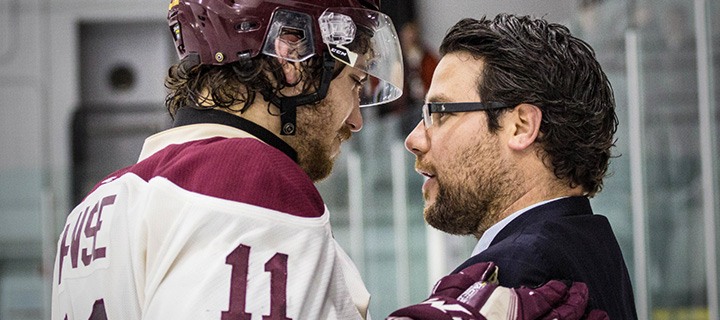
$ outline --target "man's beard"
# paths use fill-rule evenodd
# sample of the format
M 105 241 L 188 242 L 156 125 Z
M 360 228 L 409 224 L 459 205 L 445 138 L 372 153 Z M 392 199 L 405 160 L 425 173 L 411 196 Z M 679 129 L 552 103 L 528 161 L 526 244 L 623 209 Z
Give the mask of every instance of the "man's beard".
M 313 182 L 319 182 L 328 177 L 332 171 L 336 159 L 338 155 L 331 154 L 331 145 L 336 139 L 340 138 L 344 141 L 350 138 L 352 133 L 346 125 L 341 125 L 340 129 L 333 132 L 333 129 L 328 127 L 328 121 L 332 118 L 333 114 L 332 105 L 325 100 L 318 105 L 314 106 L 302 106 L 298 107 L 297 125 L 297 130 L 295 138 L 291 144 L 297 153 L 298 160 L 298 164 Z
M 452 173 L 436 173 L 437 191 L 434 203 L 424 209 L 424 217 L 427 223 L 440 230 L 451 234 L 462 235 L 472 234 L 479 237 L 490 227 L 499 221 L 501 206 L 510 196 L 513 192 L 512 187 L 514 181 L 509 165 L 500 157 L 499 150 L 490 148 L 491 143 L 486 141 L 487 145 L 478 145 L 470 150 L 458 153 L 463 159 L 455 157 L 451 167 Z

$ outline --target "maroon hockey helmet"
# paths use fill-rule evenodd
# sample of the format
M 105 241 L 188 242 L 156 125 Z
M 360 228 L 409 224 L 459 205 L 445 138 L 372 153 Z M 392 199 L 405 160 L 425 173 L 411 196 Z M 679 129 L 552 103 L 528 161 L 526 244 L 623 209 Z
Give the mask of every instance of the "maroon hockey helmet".
M 367 82 L 360 99 L 360 106 L 369 106 L 396 100 L 402 93 L 403 75 L 401 50 L 396 31 L 389 16 L 379 12 L 380 0 L 173 0 L 169 7 L 168 22 L 174 37 L 175 47 L 181 59 L 191 54 L 197 55 L 201 64 L 221 65 L 252 58 L 261 53 L 295 62 L 303 61 L 314 56 L 330 56 L 375 78 Z M 354 52 L 350 44 L 360 32 L 369 35 L 369 47 L 362 48 L 363 52 Z

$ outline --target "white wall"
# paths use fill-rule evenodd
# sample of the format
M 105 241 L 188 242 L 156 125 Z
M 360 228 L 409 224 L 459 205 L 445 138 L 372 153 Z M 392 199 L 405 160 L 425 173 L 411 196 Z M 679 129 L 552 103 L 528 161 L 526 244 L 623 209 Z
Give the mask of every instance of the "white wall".
M 38 284 L 52 276 L 52 267 L 58 230 L 69 210 L 70 174 L 70 123 L 73 110 L 78 106 L 80 90 L 78 36 L 80 22 L 99 21 L 143 21 L 164 23 L 170 0 L 0 0 L 0 319 L 47 319 L 49 289 L 44 285 L 27 285 L 31 283 Z M 157 98 L 161 106 L 164 97 L 160 94 Z
M 0 60 L 0 138 L 0 197 L 0 225 L 0 243 L 4 243 L 0 248 L 0 259 L 4 256 L 27 256 L 32 254 L 21 249 L 21 243 L 28 243 L 39 250 L 40 230 L 34 226 L 39 226 L 40 212 L 41 169 L 44 163 L 42 152 L 43 145 L 42 140 L 43 98 L 41 52 L 38 36 L 41 26 L 39 14 L 40 2 L 36 0 L 0 0 Z
M 72 112 L 80 103 L 80 73 L 79 30 L 78 24 L 82 22 L 105 21 L 119 22 L 136 21 L 165 21 L 169 1 L 161 0 L 126 0 L 122 1 L 94 0 L 83 1 L 75 0 L 50 0 L 48 23 L 52 26 L 45 41 L 49 42 L 49 51 L 47 57 L 50 68 L 48 88 L 49 117 L 54 120 L 49 124 L 50 140 L 48 151 L 51 156 L 51 175 L 50 180 L 56 201 L 57 213 L 62 216 L 66 215 L 71 204 L 66 203 L 69 196 L 70 141 L 69 130 Z M 158 101 L 163 102 L 163 95 L 158 95 Z

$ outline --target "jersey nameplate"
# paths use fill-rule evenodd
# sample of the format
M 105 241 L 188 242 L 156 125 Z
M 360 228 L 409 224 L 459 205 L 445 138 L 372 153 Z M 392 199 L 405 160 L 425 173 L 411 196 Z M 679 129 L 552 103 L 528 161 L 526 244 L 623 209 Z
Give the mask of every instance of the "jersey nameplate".
M 70 215 L 63 230 L 59 246 L 58 259 L 58 285 L 62 284 L 63 278 L 71 278 L 84 277 L 99 268 L 107 268 L 108 262 L 109 225 L 117 196 L 114 194 L 102 197 L 95 201 L 88 199 Z

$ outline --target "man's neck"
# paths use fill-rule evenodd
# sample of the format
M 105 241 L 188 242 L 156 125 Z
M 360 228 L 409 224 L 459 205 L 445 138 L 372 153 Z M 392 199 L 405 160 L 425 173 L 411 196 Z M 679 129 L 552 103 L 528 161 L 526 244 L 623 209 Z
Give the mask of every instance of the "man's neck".
M 174 123 L 174 127 L 199 124 L 219 124 L 235 128 L 241 130 L 250 135 L 281 151 L 290 157 L 293 161 L 297 161 L 297 153 L 295 149 L 275 134 L 263 127 L 242 117 L 237 116 L 232 113 L 216 109 L 199 110 L 191 107 L 180 108 L 177 112 Z
M 229 108 L 214 108 L 221 111 L 227 112 L 236 116 L 252 122 L 279 136 L 280 128 L 281 125 L 278 116 L 273 116 L 280 114 L 279 108 L 265 100 L 261 94 L 255 94 L 253 103 L 249 107 L 245 108 L 243 103 L 233 105 Z M 209 92 L 206 90 L 201 93 L 204 98 L 199 102 L 205 107 L 213 107 L 214 103 L 210 96 Z M 242 94 L 243 88 L 239 88 L 240 92 L 237 94 Z M 239 111 L 244 109 L 244 112 Z
M 522 193 L 518 197 L 507 204 L 498 217 L 498 221 L 526 207 L 545 201 L 563 197 L 580 196 L 584 195 L 581 187 L 571 188 L 566 182 L 553 179 L 554 180 L 543 183 L 537 182 L 532 184 Z
M 256 95 L 255 100 L 245 111 L 241 113 L 242 105 L 235 105 L 228 109 L 224 108 L 222 109 L 216 108 L 216 109 L 227 112 L 236 116 L 252 122 L 279 136 L 280 128 L 280 124 L 279 117 L 274 115 L 279 114 L 279 109 L 266 101 L 260 96 Z
M 543 158 L 544 152 L 540 149 L 538 153 L 539 146 L 536 145 L 521 152 L 516 152 L 514 160 L 516 170 L 512 179 L 517 183 L 512 191 L 507 193 L 512 196 L 500 205 L 500 211 L 497 217 L 496 223 L 512 214 L 529 206 L 545 201 L 562 197 L 581 196 L 584 194 L 582 187 L 580 186 L 571 187 L 569 181 L 562 179 L 558 179 L 553 170 L 546 165 Z

